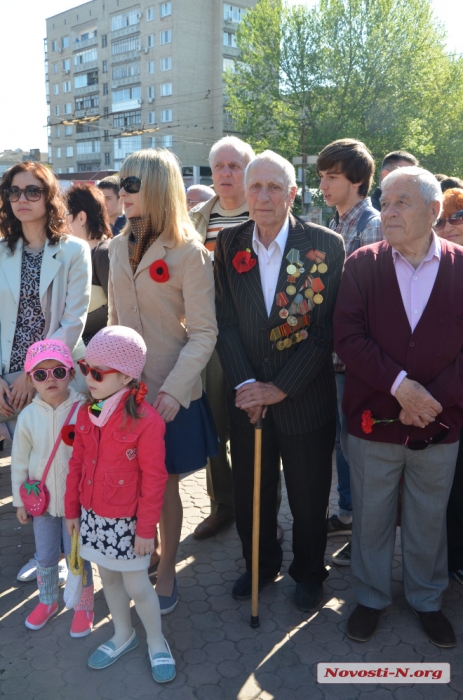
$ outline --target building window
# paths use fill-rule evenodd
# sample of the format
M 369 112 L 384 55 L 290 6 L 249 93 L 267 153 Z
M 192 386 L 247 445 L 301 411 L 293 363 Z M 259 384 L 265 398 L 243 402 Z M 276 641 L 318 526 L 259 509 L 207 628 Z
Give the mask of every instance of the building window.
M 113 91 L 112 95 L 112 99 L 114 103 L 119 102 L 123 102 L 135 99 L 139 99 L 141 96 L 141 86 L 136 86 Z
M 161 18 L 171 15 L 172 10 L 171 9 L 172 2 L 166 2 L 161 4 Z
M 69 93 L 71 90 L 71 82 L 69 81 L 65 81 L 63 84 L 63 93 Z
M 109 115 L 109 108 L 110 107 L 106 106 L 104 108 L 104 113 L 103 115 L 104 117 L 108 117 Z
M 108 83 L 103 83 L 103 95 L 107 95 L 109 94 L 108 87 Z
M 104 130 L 104 141 L 109 141 L 109 130 Z
M 109 152 L 104 154 L 104 163 L 105 165 L 109 165 L 110 163 L 110 154 Z
M 115 42 L 112 43 L 111 49 L 112 55 L 118 55 L 127 52 L 140 50 L 140 37 L 134 37 Z
M 172 58 L 173 57 L 169 56 L 161 59 L 161 71 L 166 71 L 172 69 Z
M 223 62 L 223 72 L 229 71 L 234 72 L 235 70 L 235 61 L 231 59 L 225 59 L 224 57 Z
M 66 169 L 66 173 L 73 173 L 74 171 L 74 170 L 73 166 L 67 166 Z
M 135 111 L 121 112 L 114 115 L 113 120 L 113 125 L 116 127 L 124 127 L 139 124 L 141 124 L 141 110 Z
M 55 52 L 58 50 L 58 42 L 57 40 L 53 40 L 52 43 L 52 51 Z
M 224 20 L 233 22 L 238 23 L 242 20 L 245 14 L 246 10 L 242 8 L 227 4 L 224 4 Z
M 62 63 L 62 67 L 63 71 L 68 72 L 70 71 L 70 59 L 64 59 Z
M 54 108 L 54 114 L 55 116 L 59 116 L 60 112 L 59 105 L 55 105 Z
M 66 149 L 66 157 L 73 157 L 73 146 L 67 146 Z
M 77 171 L 80 172 L 94 172 L 99 170 L 100 168 L 100 161 L 96 161 L 98 162 L 82 163 L 77 163 Z M 67 171 L 69 172 L 73 172 L 73 168 L 68 168 Z
M 149 7 L 151 8 L 147 8 L 146 13 L 146 21 L 150 21 L 154 20 L 154 7 Z
M 156 122 L 155 117 L 155 113 L 156 112 L 153 111 L 149 112 L 149 124 L 155 124 Z
M 63 171 L 61 167 L 58 167 L 56 171 L 58 173 L 56 174 L 61 174 Z
M 98 128 L 91 124 L 83 123 L 85 124 L 77 124 L 76 127 L 76 133 L 88 133 L 89 135 L 88 139 L 89 138 L 91 138 L 90 134 L 94 135 L 94 133 Z
M 153 74 L 155 71 L 155 64 L 154 60 L 150 60 L 148 64 L 148 73 Z
M 62 49 L 66 49 L 69 48 L 69 36 L 64 36 L 66 37 L 62 37 L 61 42 L 61 47 Z
M 134 25 L 139 24 L 140 19 L 140 15 L 138 10 L 133 10 L 111 18 L 111 30 L 116 31 Z
M 99 106 L 99 97 L 97 93 L 96 95 L 92 95 L 79 98 L 75 99 L 75 106 L 76 110 L 80 110 L 94 108 Z
M 87 51 L 80 52 L 74 55 L 74 66 L 78 66 L 85 63 L 97 60 L 97 49 L 91 49 Z
M 53 93 L 54 95 L 58 95 L 59 93 L 59 85 L 57 84 L 56 83 L 53 87 Z
M 107 73 L 108 71 L 108 63 L 105 59 L 102 63 L 102 71 L 103 73 Z
M 148 48 L 150 48 L 154 47 L 155 37 L 154 39 L 154 34 L 150 34 L 152 35 L 148 35 Z
M 57 147 L 55 152 L 56 154 L 56 158 L 61 158 L 61 147 Z
M 236 34 L 231 32 L 224 31 L 223 34 L 223 44 L 224 46 L 237 48 Z
M 173 113 L 172 109 L 163 109 L 162 112 L 161 121 L 165 123 L 166 122 L 171 122 L 173 118 Z
M 64 132 L 65 136 L 72 136 L 73 130 L 73 129 L 72 125 L 65 125 L 65 129 Z
M 155 86 L 149 86 L 148 89 L 148 99 L 155 99 Z
M 107 46 L 107 35 L 105 34 L 101 36 L 102 40 L 102 48 L 108 47 Z
M 55 129 L 55 138 L 60 138 L 60 126 L 56 126 Z
M 92 71 L 92 72 L 76 75 L 74 78 L 74 88 L 79 88 L 96 85 L 98 84 L 98 71 Z
M 136 137 L 120 138 L 114 140 L 114 168 L 117 169 L 121 166 L 123 161 L 127 155 L 142 148 L 142 139 L 141 135 Z
M 122 66 L 118 66 L 113 68 L 112 73 L 113 80 L 123 79 L 123 78 L 139 76 L 140 72 L 140 62 L 134 62 L 136 63 L 127 64 Z
M 58 63 L 53 63 L 53 74 L 57 74 L 58 72 Z
M 160 37 L 160 41 L 161 45 L 164 45 L 172 42 L 172 29 L 168 29 L 170 30 L 162 31 Z
M 92 139 L 87 141 L 79 141 L 77 144 L 77 156 L 87 154 L 96 153 L 100 153 L 100 141 Z
M 161 85 L 161 96 L 163 97 L 172 95 L 172 83 L 165 83 Z
M 72 103 L 66 103 L 64 106 L 64 114 L 71 114 L 72 112 Z
M 173 139 L 172 135 L 166 135 L 162 137 L 162 146 L 166 148 L 171 148 L 173 144 Z
M 149 137 L 149 148 L 156 148 L 156 137 Z

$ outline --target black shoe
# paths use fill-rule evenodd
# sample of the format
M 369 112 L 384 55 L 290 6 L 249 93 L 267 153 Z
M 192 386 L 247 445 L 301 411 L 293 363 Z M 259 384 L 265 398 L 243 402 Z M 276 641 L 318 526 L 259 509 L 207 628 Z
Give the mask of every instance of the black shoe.
M 439 647 L 446 648 L 452 648 L 456 646 L 456 637 L 452 626 L 450 622 L 441 610 L 429 612 L 421 612 L 411 608 L 415 615 L 420 619 L 425 636 L 434 644 Z
M 246 571 L 235 583 L 232 590 L 232 594 L 235 600 L 240 601 L 244 601 L 251 598 L 252 588 L 252 577 L 251 572 Z M 266 578 L 259 577 L 259 588 L 258 586 L 259 593 L 266 587 L 275 581 L 279 574 L 278 572 L 275 576 Z
M 297 583 L 295 595 L 295 601 L 298 609 L 304 612 L 314 612 L 320 607 L 323 597 L 323 593 L 322 584 L 310 581 L 311 582 L 301 582 Z
M 337 515 L 332 515 L 327 521 L 327 536 L 348 535 L 352 534 L 352 521 L 346 524 L 341 521 Z
M 383 611 L 358 604 L 348 620 L 348 628 L 347 633 L 350 638 L 357 641 L 364 642 L 372 638 L 377 628 L 379 621 L 379 619 Z

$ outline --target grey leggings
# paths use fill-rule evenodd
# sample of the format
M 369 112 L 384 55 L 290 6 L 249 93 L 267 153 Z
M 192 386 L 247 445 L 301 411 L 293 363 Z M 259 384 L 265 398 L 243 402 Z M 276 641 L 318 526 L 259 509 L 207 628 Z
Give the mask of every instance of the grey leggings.
M 36 548 L 35 558 L 38 564 L 42 568 L 49 568 L 57 565 L 60 557 L 61 549 L 61 536 L 64 544 L 64 553 L 66 556 L 70 553 L 71 547 L 71 539 L 68 534 L 65 525 L 65 518 L 53 516 L 48 513 L 42 515 L 33 517 L 33 525 Z M 87 572 L 87 578 L 86 587 L 92 584 L 92 570 L 91 563 L 84 560 L 84 568 Z

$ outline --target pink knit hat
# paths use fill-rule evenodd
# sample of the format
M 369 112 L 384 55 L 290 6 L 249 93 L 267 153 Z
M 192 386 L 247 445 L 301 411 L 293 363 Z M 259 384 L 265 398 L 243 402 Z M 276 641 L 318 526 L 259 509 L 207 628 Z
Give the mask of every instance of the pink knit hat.
M 140 334 L 128 327 L 116 325 L 103 328 L 90 341 L 86 349 L 85 359 L 93 365 L 106 366 L 119 371 L 135 379 L 139 379 L 143 370 L 146 360 L 146 345 Z
M 57 360 L 66 367 L 73 369 L 74 365 L 71 353 L 65 343 L 59 340 L 51 339 L 46 339 L 32 344 L 28 349 L 26 356 L 24 368 L 26 373 L 30 373 L 40 362 L 47 360 Z

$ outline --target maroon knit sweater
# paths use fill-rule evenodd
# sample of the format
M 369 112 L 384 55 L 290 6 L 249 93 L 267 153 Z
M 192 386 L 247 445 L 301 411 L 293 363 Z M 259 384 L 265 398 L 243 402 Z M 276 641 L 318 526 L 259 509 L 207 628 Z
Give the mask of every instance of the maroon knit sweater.
M 374 418 L 397 418 L 401 409 L 399 403 L 389 392 L 400 370 L 405 370 L 410 378 L 422 384 L 444 406 L 439 420 L 451 428 L 445 442 L 450 443 L 458 440 L 463 418 L 463 248 L 441 239 L 442 255 L 436 280 L 427 304 L 413 334 L 403 304 L 392 257 L 392 249 L 386 241 L 363 247 L 350 256 L 346 263 L 338 295 L 334 318 L 334 336 L 335 350 L 346 366 L 346 377 L 343 407 L 348 423 L 348 432 L 357 437 L 374 441 L 403 444 L 411 428 L 398 423 L 375 425 L 371 434 L 365 434 L 361 427 L 361 417 L 364 410 L 371 410 Z M 437 426 L 432 424 L 424 429 L 413 427 L 411 439 L 416 440 L 428 437 L 437 431 Z

